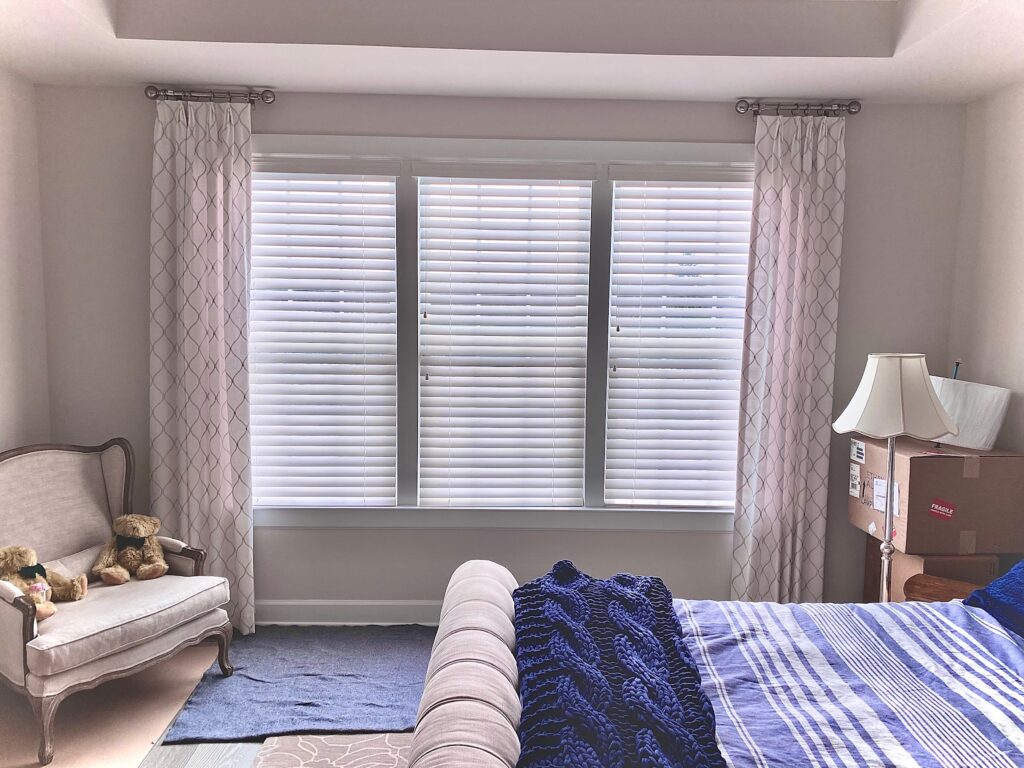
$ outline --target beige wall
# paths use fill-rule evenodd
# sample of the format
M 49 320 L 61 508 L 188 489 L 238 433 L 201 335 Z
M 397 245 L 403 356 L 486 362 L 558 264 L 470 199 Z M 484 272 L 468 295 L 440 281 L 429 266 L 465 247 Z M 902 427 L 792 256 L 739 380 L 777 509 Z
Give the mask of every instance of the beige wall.
M 49 226 L 44 240 L 49 298 L 51 394 L 55 438 L 94 441 L 116 432 L 128 435 L 144 458 L 147 440 L 148 356 L 148 213 L 152 106 L 137 89 L 40 87 L 43 211 Z M 869 104 L 847 127 L 848 183 L 836 385 L 837 412 L 853 392 L 867 352 L 901 349 L 926 352 L 935 369 L 944 369 L 955 250 L 964 108 Z M 627 568 L 661 574 L 678 595 L 723 598 L 728 594 L 732 534 L 665 532 L 655 533 L 487 530 L 261 529 L 256 534 L 257 595 L 261 599 L 410 600 L 438 598 L 453 564 L 471 557 L 495 557 L 525 578 L 567 555 L 601 575 Z M 727 103 L 626 102 L 281 94 L 276 105 L 258 108 L 253 123 L 257 132 L 451 137 L 712 141 L 752 141 L 752 120 L 736 115 Z M 859 598 L 863 540 L 845 521 L 846 462 L 840 454 L 834 460 L 826 575 L 827 597 L 841 601 Z
M 833 415 L 838 415 L 854 393 L 869 352 L 924 352 L 933 371 L 945 371 L 948 366 L 946 343 L 953 281 L 965 113 L 964 107 L 869 105 L 847 125 L 847 200 L 843 249 Z M 826 552 L 826 599 L 858 601 L 862 593 L 863 554 L 866 536 L 847 523 L 848 439 L 834 434 L 831 457 L 829 518 Z
M 1024 452 L 1024 85 L 1019 85 L 969 105 L 968 111 L 961 216 L 954 297 L 949 338 L 949 358 L 963 358 L 961 374 L 965 379 L 1006 387 L 1014 391 L 1006 423 L 996 444 Z
M 20 77 L 0 69 L 0 451 L 30 443 L 47 441 L 50 430 L 47 392 L 46 315 L 43 282 L 37 140 L 37 118 L 33 86 Z
M 333 530 L 262 528 L 256 530 L 256 587 L 258 600 L 440 600 L 453 569 L 469 558 L 491 559 L 507 565 L 522 583 L 545 572 L 559 559 L 570 559 L 589 573 L 606 577 L 620 571 L 658 574 L 677 596 L 713 599 L 727 598 L 727 574 L 723 566 L 731 560 L 731 534 L 597 531 L 560 531 L 473 529 L 454 530 L 366 529 L 337 529 Z
M 49 392 L 54 441 L 93 445 L 116 435 L 128 437 L 135 449 L 137 465 L 135 500 L 141 511 L 147 506 L 148 490 L 149 233 L 153 108 L 135 89 L 37 87 L 40 152 L 40 185 L 45 226 L 43 240 L 49 330 L 48 359 L 51 370 Z

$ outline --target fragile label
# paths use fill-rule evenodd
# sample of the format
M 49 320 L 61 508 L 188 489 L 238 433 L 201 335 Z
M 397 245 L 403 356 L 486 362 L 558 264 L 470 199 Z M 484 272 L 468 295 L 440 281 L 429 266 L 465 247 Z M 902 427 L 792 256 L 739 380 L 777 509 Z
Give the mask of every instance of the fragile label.
M 850 463 L 849 480 L 849 494 L 851 497 L 858 498 L 860 497 L 861 478 L 860 477 L 860 464 Z
M 865 463 L 865 442 L 851 438 L 850 445 L 850 459 L 861 464 Z
M 948 520 L 953 518 L 956 508 L 955 504 L 936 498 L 932 500 L 929 510 L 930 515 L 941 520 Z

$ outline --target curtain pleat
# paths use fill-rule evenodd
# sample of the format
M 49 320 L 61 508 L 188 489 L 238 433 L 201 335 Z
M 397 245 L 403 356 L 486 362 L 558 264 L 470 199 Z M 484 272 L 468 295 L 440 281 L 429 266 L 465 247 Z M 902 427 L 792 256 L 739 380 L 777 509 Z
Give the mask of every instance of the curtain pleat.
M 248 358 L 248 284 L 251 195 L 251 106 L 246 104 L 163 102 L 158 103 L 154 142 L 151 236 L 150 481 L 152 513 L 162 519 L 167 530 L 207 552 L 206 573 L 228 578 L 231 592 L 229 611 L 234 626 L 244 634 L 254 631 L 254 608 L 249 430 Z
M 758 117 L 755 142 L 755 181 L 740 400 L 739 442 L 732 584 L 733 599 L 786 602 L 815 601 L 822 599 L 829 460 L 845 185 L 844 117 Z

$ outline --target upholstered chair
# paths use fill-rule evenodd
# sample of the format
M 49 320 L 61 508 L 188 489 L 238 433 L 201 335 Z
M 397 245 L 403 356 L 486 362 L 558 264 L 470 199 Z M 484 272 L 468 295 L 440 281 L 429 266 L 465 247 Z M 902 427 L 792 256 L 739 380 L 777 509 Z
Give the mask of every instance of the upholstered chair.
M 172 538 L 159 537 L 171 570 L 161 578 L 112 586 L 92 581 L 85 599 L 58 604 L 58 613 L 42 622 L 36 621 L 35 605 L 10 582 L 0 581 L 0 680 L 27 696 L 41 723 L 40 764 L 52 761 L 54 720 L 59 704 L 71 694 L 139 671 L 209 637 L 219 643 L 219 663 L 224 676 L 233 673 L 228 654 L 233 629 L 223 605 L 230 599 L 226 579 L 202 575 L 205 553 Z M 87 573 L 110 536 L 112 519 L 131 512 L 134 459 L 129 441 L 119 437 L 99 446 L 38 445 L 0 453 L 0 546 L 22 545 L 34 548 L 43 567 L 70 576 Z

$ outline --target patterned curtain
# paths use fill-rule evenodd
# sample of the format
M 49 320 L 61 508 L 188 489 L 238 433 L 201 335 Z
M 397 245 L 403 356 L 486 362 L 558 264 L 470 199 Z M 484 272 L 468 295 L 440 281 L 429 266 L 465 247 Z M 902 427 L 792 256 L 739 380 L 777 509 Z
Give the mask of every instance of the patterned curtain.
M 732 588 L 733 599 L 786 602 L 817 601 L 822 597 L 831 418 L 845 183 L 844 119 L 831 117 L 771 117 L 758 117 L 755 144 L 755 185 L 740 407 L 737 500 L 735 518 Z
M 158 102 L 154 142 L 151 241 L 151 390 L 151 511 L 165 522 L 167 529 L 189 543 L 207 549 L 207 573 L 228 578 L 231 592 L 230 614 L 235 627 L 245 634 L 254 630 L 254 608 L 247 351 L 248 339 L 248 273 L 250 238 L 251 163 L 249 104 L 166 102 Z

